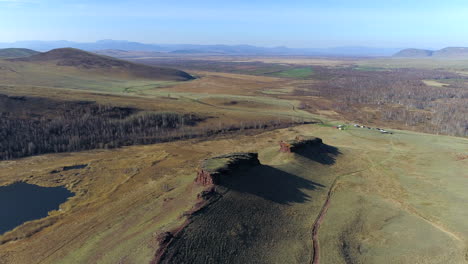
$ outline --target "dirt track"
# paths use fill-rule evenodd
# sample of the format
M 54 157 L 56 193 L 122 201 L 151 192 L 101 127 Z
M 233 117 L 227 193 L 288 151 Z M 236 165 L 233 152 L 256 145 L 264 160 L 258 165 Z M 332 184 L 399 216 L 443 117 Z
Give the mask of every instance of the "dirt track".
M 318 232 L 321 224 L 328 209 L 330 205 L 331 199 L 335 185 L 336 185 L 336 181 L 335 181 L 328 192 L 326 200 L 318 216 L 313 225 L 312 231 L 313 249 L 313 257 L 311 263 L 312 264 L 319 264 L 320 262 L 320 248 L 318 236 Z

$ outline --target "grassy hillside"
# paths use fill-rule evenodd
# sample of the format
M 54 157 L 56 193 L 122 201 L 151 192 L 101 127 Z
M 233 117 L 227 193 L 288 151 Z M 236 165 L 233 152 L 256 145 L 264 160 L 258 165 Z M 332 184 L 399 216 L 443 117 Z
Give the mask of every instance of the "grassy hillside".
M 68 48 L 64 48 L 62 49 L 57 49 L 35 55 L 25 58 L 14 59 L 10 61 L 17 61 L 35 63 L 47 63 L 58 66 L 65 66 L 77 68 L 83 70 L 93 71 L 96 70 L 108 74 L 124 74 L 130 77 L 156 80 L 175 81 L 182 81 L 194 79 L 193 77 L 185 72 L 168 68 L 154 67 L 130 62 L 109 57 L 95 54 L 76 49 Z
M 468 197 L 463 191 L 463 171 L 466 164 L 466 140 L 409 133 L 401 131 L 394 135 L 385 135 L 365 129 L 351 129 L 341 132 L 335 129 L 318 129 L 310 127 L 300 127 L 296 133 L 318 135 L 331 134 L 324 140 L 338 150 L 317 154 L 279 154 L 277 148 L 271 147 L 259 152 L 263 165 L 232 175 L 227 186 L 228 190 L 219 201 L 194 216 L 192 221 L 169 247 L 163 263 L 237 263 L 310 263 L 314 253 L 311 228 L 329 199 L 318 234 L 321 263 L 464 263 L 467 229 L 462 208 Z M 440 172 L 447 166 L 442 164 L 450 164 L 450 171 Z
M 133 93 L 142 90 L 159 88 L 160 87 L 173 85 L 179 82 L 184 81 L 193 80 L 192 76 L 185 72 L 174 69 L 143 65 L 113 58 L 94 54 L 74 49 L 58 49 L 24 58 L 0 60 L 0 85 L 16 87 L 57 88 L 87 90 L 103 92 L 120 93 Z
M 28 57 L 34 55 L 39 54 L 39 52 L 33 50 L 21 48 L 9 48 L 5 49 L 0 49 L 0 58 L 15 58 Z
M 328 61 L 274 58 L 277 67 L 266 70 L 259 76 L 217 72 L 191 71 L 199 77 L 191 82 L 165 81 L 134 77 L 108 57 L 77 53 L 71 57 L 51 54 L 31 60 L 0 60 L 0 93 L 6 95 L 1 116 L 11 125 L 7 118 L 34 120 L 45 129 L 67 110 L 81 110 L 83 101 L 91 101 L 101 110 L 100 115 L 120 115 L 125 109 L 145 111 L 191 113 L 209 118 L 195 126 L 210 135 L 202 138 L 181 137 L 170 143 L 43 155 L 0 162 L 0 187 L 18 181 L 45 186 L 64 186 L 76 194 L 47 217 L 26 223 L 0 236 L 0 263 L 150 263 L 161 248 L 161 239 L 177 233 L 176 238 L 167 248 L 167 263 L 317 263 L 316 257 L 323 263 L 465 263 L 468 237 L 465 206 L 468 202 L 466 175 L 468 167 L 467 139 L 389 129 L 400 127 L 382 107 L 372 108 L 372 100 L 389 100 L 398 96 L 416 95 L 414 103 L 446 103 L 443 109 L 455 109 L 449 116 L 463 121 L 465 79 L 454 72 L 401 69 L 391 70 L 393 63 L 403 63 L 411 59 L 367 60 L 351 65 L 345 60 L 342 65 L 317 66 Z M 202 161 L 215 155 L 247 151 L 258 152 L 261 165 L 232 174 L 230 180 L 217 187 L 219 199 L 193 214 L 194 210 L 203 203 L 203 187 L 194 183 Z M 321 137 L 327 145 L 321 152 L 279 153 L 279 141 L 293 139 L 300 135 Z M 265 131 L 263 125 L 292 119 L 318 122 L 313 124 Z M 61 119 L 70 122 L 70 114 L 86 121 L 94 118 L 86 112 L 72 111 Z M 385 128 L 394 134 L 384 134 L 375 129 L 355 128 L 351 120 L 370 126 Z M 342 107 L 344 102 L 353 98 L 364 99 L 358 106 Z M 74 142 L 99 131 L 90 126 Z M 10 133 L 24 144 L 29 143 L 17 133 Z M 283 72 L 283 76 L 264 76 L 273 72 Z M 98 105 L 116 106 L 110 112 Z M 379 114 L 387 113 L 385 121 L 379 122 Z M 331 126 L 345 123 L 344 131 Z M 211 68 L 224 64 L 214 59 Z M 429 115 L 430 111 L 419 109 L 417 113 Z M 113 127 L 97 120 L 106 130 Z M 248 70 L 255 70 L 255 65 L 248 64 Z M 444 127 L 454 128 L 450 123 L 444 122 Z M 128 131 L 137 132 L 136 125 Z M 12 145 L 8 139 L 3 145 Z M 219 133 L 209 131 L 218 128 Z
M 195 216 L 193 220 L 170 250 L 178 260 L 190 259 L 192 263 L 246 262 L 251 263 L 309 263 L 313 257 L 312 228 L 327 198 L 330 197 L 328 209 L 318 230 L 321 263 L 465 263 L 465 249 L 468 236 L 464 206 L 467 202 L 465 174 L 467 164 L 466 139 L 397 131 L 392 135 L 384 135 L 374 130 L 352 128 L 342 131 L 327 126 L 307 125 L 301 127 L 273 131 L 255 136 L 244 136 L 200 142 L 187 141 L 147 146 L 137 146 L 111 151 L 88 151 L 66 155 L 50 155 L 3 163 L 0 169 L 0 184 L 4 185 L 17 180 L 23 180 L 44 186 L 64 185 L 78 195 L 61 206 L 61 211 L 54 212 L 47 218 L 31 222 L 1 237 L 2 241 L 13 238 L 30 237 L 16 242 L 0 245 L 0 257 L 7 263 L 115 263 L 124 260 L 130 263 L 147 263 L 153 258 L 158 246 L 155 237 L 164 232 L 174 230 L 184 222 L 184 215 L 196 202 L 196 195 L 202 188 L 193 184 L 196 175 L 195 171 L 202 159 L 218 154 L 239 151 L 258 151 L 263 165 L 233 176 L 233 181 L 226 185 L 222 198 Z M 291 139 L 297 135 L 314 135 L 322 138 L 324 142 L 337 150 L 321 158 L 312 153 L 300 155 L 279 153 L 277 142 L 283 139 Z M 77 164 L 88 164 L 87 168 L 55 174 L 49 172 L 58 168 Z M 38 229 L 42 231 L 31 236 Z
M 434 52 L 433 56 L 435 57 L 446 58 L 460 59 L 461 58 L 468 58 L 468 47 L 448 47 Z

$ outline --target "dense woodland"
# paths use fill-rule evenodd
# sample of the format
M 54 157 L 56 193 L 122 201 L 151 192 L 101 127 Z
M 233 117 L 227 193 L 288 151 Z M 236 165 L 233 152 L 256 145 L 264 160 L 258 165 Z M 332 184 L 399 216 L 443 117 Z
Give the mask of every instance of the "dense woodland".
M 100 105 L 88 102 L 63 102 L 59 103 L 46 99 L 0 96 L 0 105 L 3 109 L 0 113 L 0 160 L 9 159 L 45 153 L 52 153 L 83 150 L 97 148 L 112 148 L 127 145 L 152 143 L 161 141 L 173 135 L 173 131 L 177 131 L 185 127 L 191 127 L 203 119 L 193 114 L 186 114 L 159 112 L 145 112 L 135 109 Z M 31 111 L 36 107 L 42 106 L 48 105 L 43 112 Z
M 67 102 L 35 97 L 10 97 L 0 94 L 0 160 L 5 160 L 47 153 L 67 152 L 94 149 L 101 149 L 140 144 L 147 144 L 199 137 L 206 137 L 239 132 L 244 133 L 248 130 L 261 130 L 286 127 L 292 124 L 304 123 L 303 121 L 280 119 L 272 121 L 244 122 L 239 124 L 225 124 L 220 122 L 215 125 L 201 126 L 196 125 L 207 118 L 190 113 L 185 114 L 166 112 L 148 112 L 133 108 L 102 105 L 91 102 Z
M 462 136 L 468 136 L 468 79 L 457 74 L 443 71 L 435 70 L 402 69 L 388 70 L 360 71 L 349 68 L 316 68 L 316 76 L 320 76 L 320 82 L 306 85 L 295 91 L 295 95 L 313 95 L 327 98 L 333 101 L 333 110 L 345 114 L 349 113 L 352 118 L 363 120 L 368 119 L 369 112 L 358 111 L 366 106 L 376 110 L 376 117 L 384 122 L 396 122 L 411 126 L 416 126 L 424 132 Z M 442 87 L 430 86 L 425 84 L 422 80 L 435 80 L 449 85 Z

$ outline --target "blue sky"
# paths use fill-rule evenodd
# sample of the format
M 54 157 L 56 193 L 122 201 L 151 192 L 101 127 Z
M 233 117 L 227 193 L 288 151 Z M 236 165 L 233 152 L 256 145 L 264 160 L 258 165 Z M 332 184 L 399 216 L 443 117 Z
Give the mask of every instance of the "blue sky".
M 142 0 L 0 0 L 0 42 L 11 42 L 19 40 L 67 40 L 85 42 L 103 39 L 115 39 L 137 41 L 147 43 L 237 44 L 249 44 L 263 46 L 316 47 L 348 46 L 441 48 L 447 46 L 468 46 L 468 0 L 405 0 L 372 0 L 290 0 L 286 1 L 274 0 L 249 0 L 227 1 L 201 0 L 197 1 L 179 0 L 174 1 Z

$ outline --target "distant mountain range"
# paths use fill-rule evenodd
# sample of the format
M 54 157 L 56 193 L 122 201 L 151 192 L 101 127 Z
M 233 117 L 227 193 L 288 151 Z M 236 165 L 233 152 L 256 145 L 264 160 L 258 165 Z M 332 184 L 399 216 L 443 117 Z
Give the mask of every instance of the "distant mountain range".
M 393 55 L 393 57 L 408 58 L 438 58 L 461 59 L 468 59 L 468 47 L 448 47 L 439 50 L 435 50 L 413 49 L 404 49 Z
M 160 56 L 164 53 L 160 52 L 150 51 L 131 51 L 116 49 L 106 49 L 104 50 L 99 50 L 91 51 L 94 53 L 107 56 L 123 59 L 142 58 L 147 57 L 151 57 Z
M 390 56 L 404 58 L 437 58 L 468 59 L 468 47 L 449 47 L 439 50 L 415 49 L 380 48 L 366 47 L 346 47 L 324 48 L 299 48 L 277 47 L 261 47 L 249 45 L 209 45 L 187 44 L 148 44 L 136 42 L 116 40 L 102 40 L 95 42 L 85 43 L 66 41 L 21 41 L 10 43 L 0 43 L 0 49 L 4 48 L 3 53 L 3 57 L 20 57 L 35 54 L 25 49 L 41 51 L 48 51 L 54 49 L 68 47 L 94 52 L 99 54 L 121 58 L 149 57 L 163 55 L 163 54 L 176 55 L 245 55 L 249 56 L 262 55 L 328 56 L 359 57 L 377 57 Z
M 10 43 L 0 43 L 0 48 L 24 48 L 42 51 L 48 51 L 54 49 L 67 47 L 80 49 L 90 51 L 110 51 L 114 50 L 123 51 L 160 52 L 176 54 L 202 54 L 225 55 L 303 55 L 326 56 L 390 56 L 399 51 L 401 49 L 391 48 L 353 47 L 317 48 L 299 48 L 277 47 L 260 47 L 248 45 L 207 45 L 185 44 L 146 44 L 137 42 L 113 40 L 100 40 L 100 41 L 89 43 L 84 43 L 65 41 L 21 41 Z

